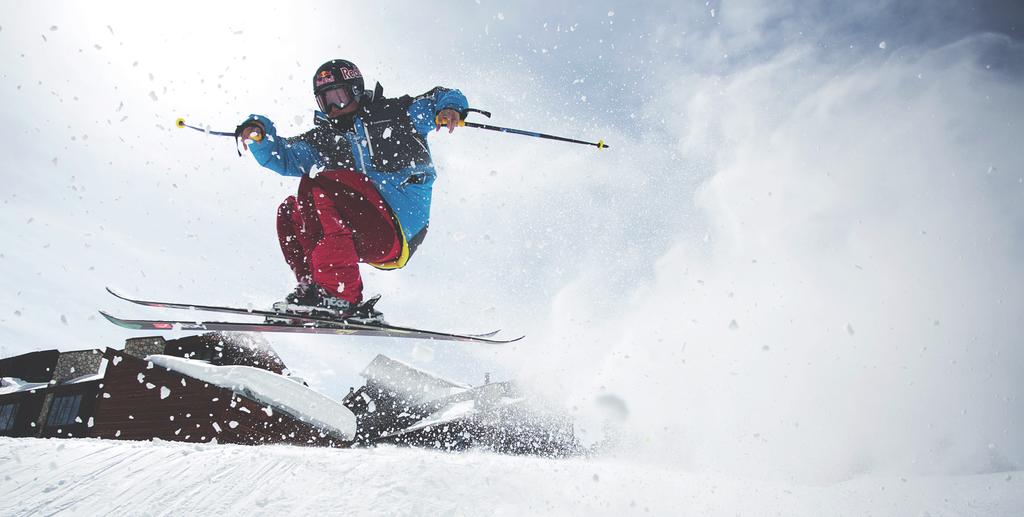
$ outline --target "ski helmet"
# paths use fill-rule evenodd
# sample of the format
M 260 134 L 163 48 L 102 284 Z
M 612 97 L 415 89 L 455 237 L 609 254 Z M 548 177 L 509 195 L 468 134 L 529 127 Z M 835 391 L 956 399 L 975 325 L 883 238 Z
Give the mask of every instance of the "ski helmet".
M 351 61 L 336 59 L 325 63 L 318 68 L 313 78 L 314 94 L 321 110 L 327 113 L 331 104 L 337 104 L 327 100 L 324 94 L 332 89 L 345 88 L 352 101 L 358 101 L 364 93 L 364 81 L 360 70 Z

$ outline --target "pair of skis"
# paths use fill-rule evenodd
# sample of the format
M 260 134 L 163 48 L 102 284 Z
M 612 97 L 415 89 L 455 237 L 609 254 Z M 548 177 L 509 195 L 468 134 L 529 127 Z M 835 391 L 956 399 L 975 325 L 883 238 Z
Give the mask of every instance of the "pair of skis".
M 318 316 L 233 307 L 139 300 L 126 297 L 115 292 L 108 287 L 107 291 L 118 299 L 145 306 L 265 317 L 265 322 L 257 322 L 162 320 L 120 319 L 103 311 L 99 311 L 108 321 L 124 328 L 138 330 L 230 331 L 251 332 L 274 332 L 371 336 L 502 344 L 518 341 L 525 336 L 505 340 L 493 338 L 499 331 L 482 334 L 464 334 L 432 331 L 380 323 L 359 323 Z M 283 318 L 291 322 L 277 322 Z

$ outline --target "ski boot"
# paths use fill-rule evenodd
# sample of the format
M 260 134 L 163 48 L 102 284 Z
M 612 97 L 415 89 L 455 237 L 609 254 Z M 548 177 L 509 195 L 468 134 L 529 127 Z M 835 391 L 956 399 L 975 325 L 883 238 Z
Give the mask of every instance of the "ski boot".
M 305 315 L 363 324 L 384 324 L 383 314 L 375 308 L 375 304 L 380 300 L 380 295 L 376 295 L 358 304 L 353 304 L 346 300 L 331 295 L 322 288 L 314 284 L 300 283 L 284 300 L 273 304 L 272 310 L 281 314 L 281 318 L 271 317 L 266 318 L 268 323 L 294 323 L 298 321 L 287 317 L 288 314 Z
M 284 301 L 275 302 L 272 306 L 272 310 L 281 314 L 282 318 L 268 317 L 266 322 L 273 323 L 295 323 L 296 321 L 286 316 L 290 314 L 311 316 L 342 320 L 353 310 L 353 304 L 343 299 L 331 295 L 318 285 L 310 283 L 299 283 L 293 292 L 287 295 Z

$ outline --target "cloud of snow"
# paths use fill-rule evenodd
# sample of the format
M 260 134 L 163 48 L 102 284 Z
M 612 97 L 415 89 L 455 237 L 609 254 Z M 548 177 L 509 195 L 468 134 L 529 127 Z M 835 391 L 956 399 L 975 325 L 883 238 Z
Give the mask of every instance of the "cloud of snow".
M 692 197 L 680 191 L 675 200 L 697 207 L 699 217 L 688 225 L 665 225 L 675 244 L 652 260 L 650 280 L 639 271 L 637 288 L 623 291 L 605 280 L 621 274 L 613 254 L 603 263 L 587 263 L 553 299 L 550 331 L 526 353 L 523 368 L 554 393 L 568 393 L 588 433 L 615 416 L 603 401 L 612 395 L 628 409 L 620 452 L 690 468 L 818 480 L 844 479 L 866 472 L 964 473 L 1019 468 L 1024 462 L 1024 408 L 1018 371 L 1024 362 L 1017 319 L 1024 307 L 1021 225 L 1024 218 L 1024 161 L 1018 142 L 1024 111 L 1020 43 L 1000 35 L 980 34 L 935 46 L 888 48 L 894 55 L 844 56 L 806 44 L 790 45 L 724 73 L 682 73 L 666 83 L 647 109 L 679 116 L 666 123 L 682 162 L 700 163 L 708 178 Z M 730 20 L 725 7 L 718 18 Z

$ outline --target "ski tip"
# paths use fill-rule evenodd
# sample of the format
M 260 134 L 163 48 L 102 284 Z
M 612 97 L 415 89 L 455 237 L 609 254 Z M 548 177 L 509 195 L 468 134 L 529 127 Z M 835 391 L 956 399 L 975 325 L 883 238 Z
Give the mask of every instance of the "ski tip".
M 510 339 L 493 339 L 488 337 L 476 336 L 472 336 L 470 340 L 473 341 L 498 345 L 508 344 L 516 342 L 522 340 L 527 336 L 523 335 L 518 337 Z
M 101 310 L 97 311 L 106 319 L 111 323 L 124 328 L 137 328 L 128 324 L 128 323 L 121 319 L 111 315 Z

